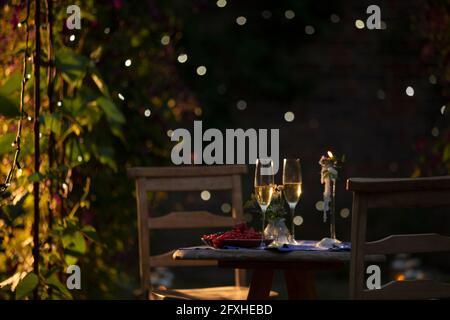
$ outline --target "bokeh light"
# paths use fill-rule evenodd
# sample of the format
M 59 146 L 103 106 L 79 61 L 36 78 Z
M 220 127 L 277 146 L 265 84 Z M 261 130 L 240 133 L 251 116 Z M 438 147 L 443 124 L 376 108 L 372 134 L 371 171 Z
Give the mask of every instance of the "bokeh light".
M 289 19 L 293 19 L 295 16 L 295 12 L 292 10 L 286 10 L 284 14 L 285 14 L 285 18 L 291 20 Z
M 295 117 L 294 113 L 290 111 L 289 111 L 285 113 L 284 116 L 285 121 L 290 122 L 294 121 Z
M 414 91 L 413 87 L 409 86 L 408 86 L 405 91 L 407 95 L 411 97 L 414 96 Z
M 241 110 L 245 110 L 247 107 L 247 102 L 244 100 L 239 100 L 236 105 L 237 109 L 243 111 Z
M 305 27 L 305 32 L 307 35 L 311 35 L 315 33 L 315 28 L 313 26 L 309 25 L 308 25 L 306 26 Z
M 334 14 L 331 14 L 330 18 L 331 22 L 336 23 L 337 23 L 341 20 L 340 19 L 339 15 L 332 13 Z
M 297 226 L 298 226 L 302 225 L 304 221 L 302 216 L 295 216 L 293 219 L 293 223 Z
M 207 68 L 206 67 L 202 65 L 202 66 L 197 67 L 196 71 L 199 76 L 204 76 L 206 74 L 207 70 Z
M 341 208 L 340 215 L 342 218 L 346 218 L 349 217 L 350 213 L 350 210 L 347 208 L 343 208 L 342 210 Z
M 355 25 L 357 29 L 362 29 L 366 26 L 365 25 L 363 21 L 358 19 L 358 20 L 355 21 Z
M 179 55 L 178 56 L 177 61 L 180 63 L 185 63 L 188 59 L 188 55 L 184 53 Z
M 240 16 L 236 18 L 236 23 L 241 26 L 245 25 L 247 21 L 246 17 L 242 16 Z
M 168 45 L 170 42 L 170 37 L 168 35 L 164 35 L 161 39 L 161 44 L 166 45 Z
M 229 213 L 231 210 L 231 205 L 228 203 L 223 203 L 221 206 L 221 211 L 224 213 Z
M 219 8 L 223 8 L 227 5 L 227 1 L 225 0 L 218 0 L 216 3 L 216 4 Z
M 209 191 L 207 190 L 205 190 L 201 192 L 200 196 L 202 200 L 207 201 L 211 198 L 211 195 Z

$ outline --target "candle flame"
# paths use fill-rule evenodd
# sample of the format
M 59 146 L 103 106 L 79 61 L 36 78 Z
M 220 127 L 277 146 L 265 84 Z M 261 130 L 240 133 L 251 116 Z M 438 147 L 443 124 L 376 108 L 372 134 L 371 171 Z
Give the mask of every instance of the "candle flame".
M 327 152 L 327 153 L 330 158 L 333 158 L 334 157 L 332 152 L 330 151 Z

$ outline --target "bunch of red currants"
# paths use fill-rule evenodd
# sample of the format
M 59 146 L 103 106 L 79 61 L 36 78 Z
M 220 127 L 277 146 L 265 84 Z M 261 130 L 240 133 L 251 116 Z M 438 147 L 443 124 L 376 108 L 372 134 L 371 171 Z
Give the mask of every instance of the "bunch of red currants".
M 256 240 L 261 239 L 261 233 L 256 231 L 252 227 L 248 227 L 246 223 L 240 223 L 236 224 L 232 230 L 224 232 L 205 235 L 202 238 L 202 240 L 216 248 L 221 248 L 224 244 L 224 240 Z

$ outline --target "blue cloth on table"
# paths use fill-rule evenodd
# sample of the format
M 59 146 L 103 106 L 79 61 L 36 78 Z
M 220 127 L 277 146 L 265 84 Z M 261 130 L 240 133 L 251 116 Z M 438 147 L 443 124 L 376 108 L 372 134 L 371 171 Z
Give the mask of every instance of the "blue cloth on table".
M 298 240 L 299 244 L 292 245 L 294 244 L 285 244 L 280 247 L 269 248 L 267 249 L 272 249 L 285 252 L 296 251 L 350 251 L 351 247 L 350 242 L 343 242 L 339 244 L 333 245 L 333 247 L 331 248 L 322 247 L 318 247 L 317 244 L 319 241 L 309 240 L 302 240 L 304 241 L 299 241 Z
M 335 252 L 350 251 L 351 247 L 350 242 L 343 242 L 339 244 L 335 244 L 332 248 L 320 247 L 316 246 L 319 241 L 311 240 L 305 240 L 301 241 L 297 241 L 300 243 L 295 245 L 289 244 L 285 244 L 280 247 L 273 247 L 271 248 L 267 247 L 263 250 L 273 250 L 284 252 L 297 251 L 333 251 Z M 262 250 L 258 248 L 247 248 L 231 246 L 226 246 L 220 249 L 231 250 Z M 200 246 L 198 247 L 183 248 L 181 249 L 200 250 L 216 250 L 215 248 L 208 246 Z

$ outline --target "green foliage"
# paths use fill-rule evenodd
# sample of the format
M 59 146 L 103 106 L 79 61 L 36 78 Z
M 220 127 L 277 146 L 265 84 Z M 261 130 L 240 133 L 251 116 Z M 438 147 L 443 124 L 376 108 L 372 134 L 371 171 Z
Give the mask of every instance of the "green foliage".
M 35 289 L 39 282 L 38 276 L 35 274 L 31 272 L 26 275 L 19 283 L 15 291 L 15 298 L 18 299 L 22 299 L 30 295 L 34 289 Z
M 66 15 L 65 8 L 72 3 L 68 1 L 55 2 L 54 42 L 56 75 L 54 80 L 53 113 L 47 95 L 47 67 L 41 68 L 41 112 L 40 121 L 41 169 L 39 173 L 33 173 L 33 118 L 23 121 L 22 147 L 20 159 L 22 170 L 16 172 L 5 198 L 0 200 L 0 283 L 5 283 L 0 292 L 0 299 L 29 298 L 36 287 L 41 299 L 114 298 L 131 297 L 137 286 L 136 218 L 133 182 L 127 177 L 125 168 L 132 165 L 151 165 L 166 162 L 168 155 L 168 140 L 165 132 L 187 116 L 191 117 L 198 103 L 173 69 L 174 59 L 159 42 L 150 40 L 178 27 L 178 21 L 171 19 L 158 21 L 148 18 L 148 11 L 157 16 L 160 9 L 148 3 L 134 2 L 112 3 L 89 0 L 83 3 L 83 29 L 76 33 L 76 42 L 67 41 L 69 34 L 63 28 Z M 17 125 L 25 31 L 12 22 L 16 15 L 20 21 L 25 17 L 18 0 L 0 9 L 0 37 L 3 51 L 8 53 L 0 56 L 0 172 L 3 178 L 9 168 Z M 40 272 L 39 276 L 33 274 L 31 229 L 33 221 L 33 204 L 32 185 L 39 182 L 41 193 L 40 209 L 41 219 Z M 82 268 L 83 290 L 69 293 L 64 284 L 65 269 L 68 265 L 77 263 Z M 24 110 L 27 116 L 33 117 L 32 78 L 27 81 Z M 47 63 L 46 25 L 42 27 L 42 62 Z M 123 68 L 123 62 L 127 58 L 134 60 L 131 68 Z M 152 114 L 150 119 L 143 116 L 145 108 L 151 108 Z M 117 98 L 119 92 L 127 98 L 124 102 Z M 107 35 L 101 31 L 107 26 L 111 33 Z M 24 274 L 28 274 L 21 282 L 17 280 Z M 53 157 L 53 164 L 48 160 L 51 153 Z M 31 71 L 31 60 L 27 68 Z

